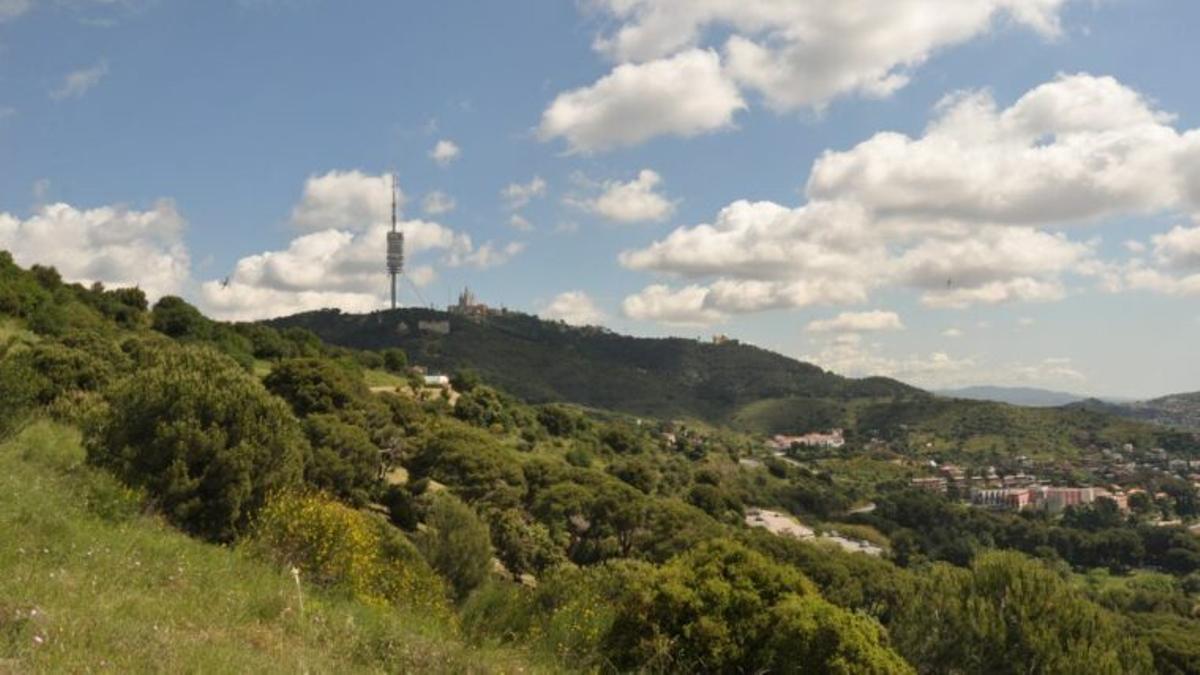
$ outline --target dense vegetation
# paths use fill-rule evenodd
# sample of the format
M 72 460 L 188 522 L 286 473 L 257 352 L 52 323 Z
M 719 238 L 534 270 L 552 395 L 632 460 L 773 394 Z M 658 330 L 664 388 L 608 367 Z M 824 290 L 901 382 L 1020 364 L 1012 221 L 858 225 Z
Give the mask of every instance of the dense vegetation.
M 1200 431 L 1200 392 L 1169 395 L 1149 400 L 1130 403 L 1113 403 L 1092 399 L 1075 403 L 1073 407 L 1149 422 L 1163 426 L 1193 431 Z
M 679 338 L 649 339 L 622 336 L 597 328 L 577 328 L 518 313 L 506 313 L 474 318 L 422 309 L 403 309 L 358 316 L 331 310 L 301 314 L 268 322 L 272 327 L 309 329 L 329 343 L 360 349 L 402 348 L 414 362 L 446 373 L 473 368 L 487 381 L 524 400 L 535 402 L 568 401 L 598 408 L 662 417 L 691 417 L 723 421 L 742 405 L 763 399 L 796 396 L 847 399 L 922 395 L 919 390 L 886 378 L 849 379 L 753 346 L 732 343 L 714 344 Z M 421 322 L 449 321 L 450 331 L 447 335 L 420 329 Z
M 699 422 L 655 421 L 557 403 L 529 404 L 494 386 L 487 368 L 454 374 L 454 393 L 425 390 L 404 372 L 405 357 L 329 346 L 304 329 L 212 322 L 177 297 L 148 305 L 138 293 L 64 284 L 51 269 L 22 270 L 0 255 L 0 299 L 6 320 L 0 342 L 0 456 L 7 484 L 0 498 L 0 525 L 17 535 L 0 555 L 0 656 L 19 670 L 168 669 L 334 670 L 546 670 L 684 672 L 1200 672 L 1200 580 L 1197 538 L 1181 528 L 1148 528 L 1143 517 L 1117 518 L 1103 509 L 1071 511 L 1058 520 L 972 511 L 941 496 L 908 491 L 889 460 L 866 451 L 817 463 L 764 455 L 760 438 Z M 819 528 L 873 540 L 888 551 L 878 558 L 745 526 L 749 506 L 795 513 Z M 934 409 L 896 401 L 886 419 L 855 395 L 837 401 L 880 428 L 932 434 L 944 423 Z M 1196 495 L 1181 491 L 1169 501 L 1184 516 Z M 986 414 L 969 421 L 1003 437 Z M 849 513 L 866 499 L 877 502 L 873 513 Z M 230 666 L 257 644 L 275 660 L 259 654 Z M 1115 423 L 1088 412 L 1101 431 Z M 819 373 L 832 387 L 852 382 Z M 373 391 L 367 381 L 390 381 L 394 385 Z

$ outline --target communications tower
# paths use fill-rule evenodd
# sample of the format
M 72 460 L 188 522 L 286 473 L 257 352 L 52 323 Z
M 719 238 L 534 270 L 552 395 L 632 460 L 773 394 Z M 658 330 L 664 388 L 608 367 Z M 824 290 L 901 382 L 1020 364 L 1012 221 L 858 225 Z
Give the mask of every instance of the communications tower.
M 391 175 L 391 229 L 387 234 L 386 264 L 390 279 L 391 301 L 391 308 L 396 310 L 397 302 L 397 277 L 403 272 L 404 258 L 404 236 L 402 232 L 397 231 L 397 195 L 396 176 L 394 171 Z

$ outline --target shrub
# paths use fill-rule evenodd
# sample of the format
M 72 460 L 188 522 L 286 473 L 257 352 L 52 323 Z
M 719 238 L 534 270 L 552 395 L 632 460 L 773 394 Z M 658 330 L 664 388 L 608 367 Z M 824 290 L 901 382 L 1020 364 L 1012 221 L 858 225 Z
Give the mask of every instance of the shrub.
M 491 554 L 490 535 L 487 525 L 463 502 L 447 493 L 441 493 L 435 496 L 429 510 L 424 529 L 416 535 L 415 543 L 432 567 L 450 581 L 457 598 L 462 599 L 485 579 L 490 568 Z
M 532 522 L 521 512 L 515 509 L 493 511 L 488 518 L 492 542 L 500 559 L 509 571 L 516 575 L 528 573 L 538 574 L 565 561 L 565 557 L 545 526 L 536 522 Z
M 300 358 L 281 361 L 264 380 L 266 388 L 289 403 L 296 414 L 300 416 L 325 413 L 339 413 L 359 406 L 368 394 L 364 384 L 353 377 L 346 371 L 328 360 L 315 358 Z
M 373 443 L 367 432 L 360 427 L 344 423 L 333 415 L 317 414 L 304 419 L 304 427 L 311 446 L 311 452 L 305 464 L 305 481 L 318 488 L 329 491 L 353 504 L 361 506 L 371 499 L 373 493 L 378 486 L 381 463 L 379 448 Z
M 387 349 L 382 352 L 382 364 L 383 368 L 392 373 L 402 373 L 407 369 L 408 363 L 408 359 L 407 355 L 403 350 L 396 348 Z
M 651 670 L 729 672 L 795 671 L 845 673 L 911 673 L 911 667 L 885 644 L 882 628 L 873 620 L 830 605 L 818 595 L 811 582 L 795 569 L 777 564 L 741 545 L 725 540 L 714 540 L 677 557 L 653 573 L 636 577 L 622 600 L 604 647 L 618 669 L 647 668 Z
M 151 365 L 116 383 L 107 393 L 109 405 L 88 431 L 87 453 L 91 462 L 109 469 L 128 484 L 145 489 L 170 520 L 189 532 L 214 540 L 230 541 L 251 522 L 251 517 L 272 491 L 295 485 L 300 480 L 305 442 L 298 423 L 283 403 L 264 390 L 260 383 L 224 356 L 204 347 L 163 349 Z
M 321 494 L 279 493 L 270 499 L 260 514 L 247 545 L 248 550 L 279 565 L 298 569 L 302 579 L 319 585 L 342 590 L 367 603 L 400 605 L 447 614 L 446 586 L 403 535 L 382 520 L 351 508 Z
M 212 329 L 211 322 L 194 307 L 181 298 L 174 296 L 164 296 L 154 306 L 151 312 L 151 322 L 153 329 L 170 337 L 177 338 L 205 339 L 209 337 Z
M 916 598 L 891 625 L 898 643 L 907 657 L 927 672 L 977 672 L 981 670 L 997 673 L 1055 672 L 1060 673 L 1151 673 L 1150 656 L 1145 647 L 1134 640 L 1120 618 L 1090 601 L 1046 565 L 1015 552 L 987 552 L 978 556 L 967 571 L 937 563 L 922 577 Z
M 491 434 L 457 423 L 444 425 L 418 452 L 408 466 L 414 479 L 430 478 L 453 488 L 455 492 L 473 504 L 481 502 L 500 508 L 513 506 L 519 503 L 525 491 L 524 478 L 520 465 L 511 453 L 501 446 Z

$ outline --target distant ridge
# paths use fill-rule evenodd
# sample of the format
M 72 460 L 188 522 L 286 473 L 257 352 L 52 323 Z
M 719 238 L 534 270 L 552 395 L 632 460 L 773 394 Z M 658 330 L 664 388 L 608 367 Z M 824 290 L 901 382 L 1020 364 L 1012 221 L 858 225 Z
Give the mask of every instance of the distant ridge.
M 1152 423 L 1162 426 L 1184 430 L 1200 432 L 1200 392 L 1175 394 L 1137 402 L 1113 402 L 1088 399 L 1071 405 L 1094 412 L 1099 412 Z
M 732 341 L 718 343 L 679 338 L 642 338 L 620 335 L 599 327 L 575 327 L 516 312 L 477 313 L 473 315 L 414 308 L 355 315 L 334 310 L 308 312 L 265 322 L 279 328 L 296 326 L 309 329 L 331 344 L 361 349 L 404 348 L 413 362 L 446 372 L 468 367 L 479 372 L 485 380 L 531 402 L 564 401 L 637 414 L 667 417 L 694 417 L 715 421 L 727 420 L 741 405 L 765 399 L 789 397 L 813 397 L 837 399 L 929 396 L 924 391 L 888 378 L 849 379 L 770 351 Z
M 944 397 L 998 402 L 1031 407 L 1058 407 L 1080 402 L 1088 397 L 1070 393 L 1031 387 L 972 386 L 956 389 L 938 390 L 933 393 Z

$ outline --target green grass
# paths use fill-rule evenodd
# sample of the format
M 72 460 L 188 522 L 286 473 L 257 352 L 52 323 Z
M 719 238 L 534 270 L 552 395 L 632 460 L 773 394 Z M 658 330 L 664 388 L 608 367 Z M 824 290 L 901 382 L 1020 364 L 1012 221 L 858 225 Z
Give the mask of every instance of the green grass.
M 370 387 L 394 387 L 405 386 L 408 382 L 406 378 L 394 374 L 386 371 L 375 369 L 368 369 L 363 372 L 364 382 Z
M 259 378 L 264 378 L 274 369 L 274 363 L 270 361 L 261 359 L 255 359 L 252 368 L 252 373 Z
M 37 342 L 38 336 L 26 328 L 22 322 L 14 318 L 4 317 L 0 317 L 0 345 L 3 345 L 12 340 L 23 342 Z
M 84 465 L 78 432 L 60 425 L 39 420 L 0 446 L 0 672 L 265 672 L 537 672 L 516 652 L 476 648 L 463 644 L 455 627 L 386 607 L 372 607 L 306 587 L 301 592 L 286 572 L 248 558 L 238 551 L 194 541 L 141 512 L 139 499 L 108 476 Z

